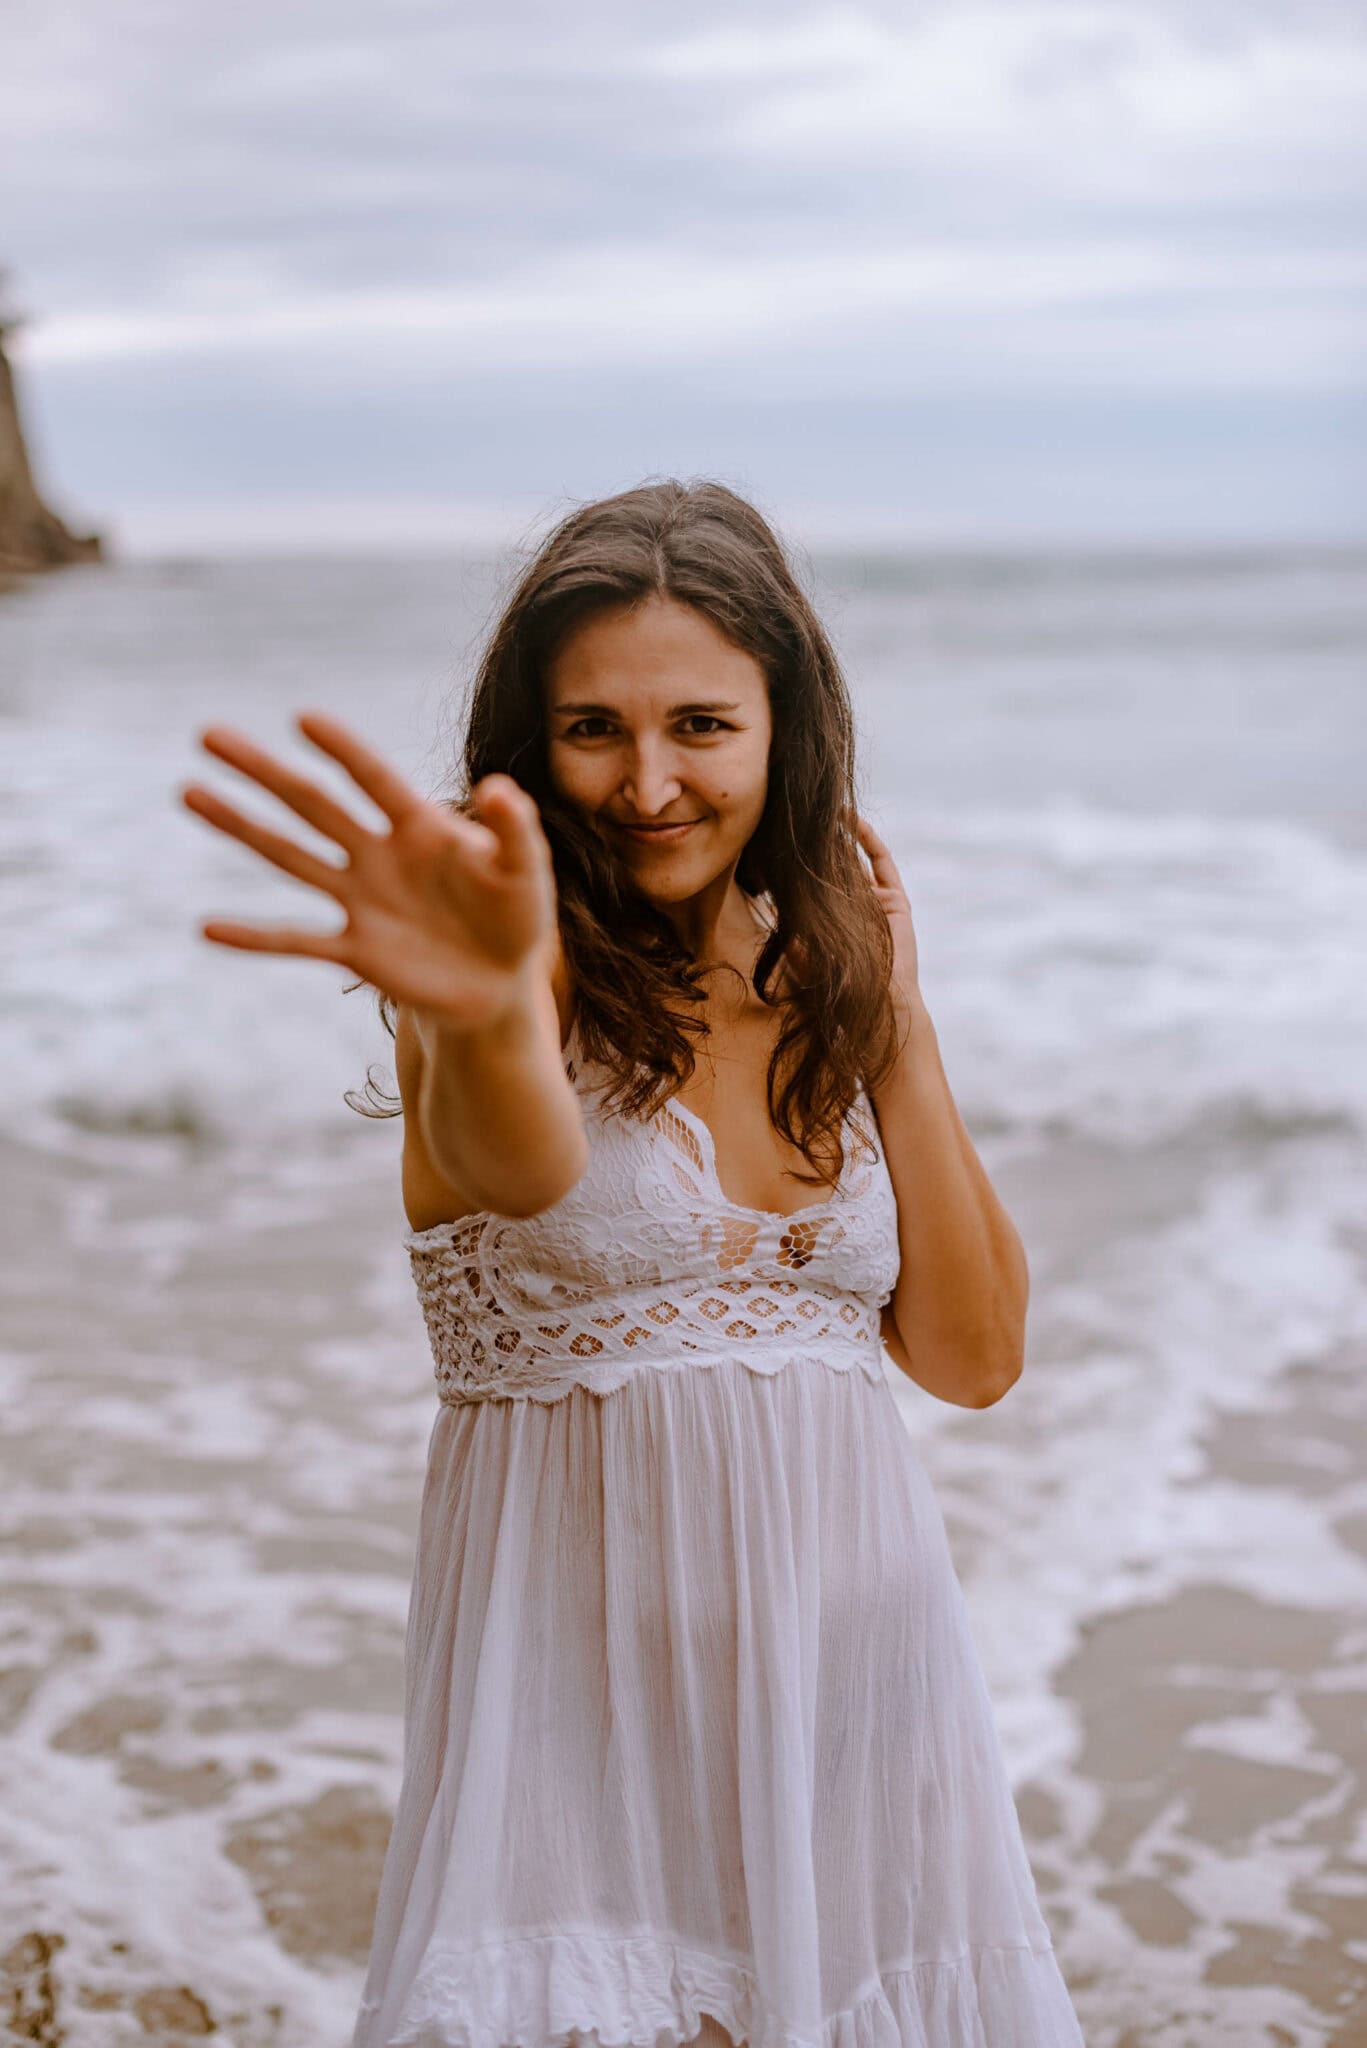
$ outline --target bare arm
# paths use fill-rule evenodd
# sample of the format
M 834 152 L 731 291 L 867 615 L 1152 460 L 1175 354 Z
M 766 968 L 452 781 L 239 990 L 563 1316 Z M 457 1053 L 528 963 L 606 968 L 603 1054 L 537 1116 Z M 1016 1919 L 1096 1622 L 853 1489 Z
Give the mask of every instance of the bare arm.
M 898 1367 L 932 1395 L 958 1405 L 980 1407 L 994 1404 L 1019 1377 L 1023 1366 L 1029 1275 L 1024 1246 L 972 1143 L 946 1077 L 932 1021 L 919 990 L 916 949 L 909 904 L 889 850 L 866 821 L 858 820 L 858 832 L 895 939 L 894 993 L 903 1046 L 893 1071 L 874 1093 L 874 1106 L 897 1202 L 900 1272 L 883 1320 L 884 1342 Z
M 903 1016 L 906 1039 L 897 1067 L 873 1098 L 897 1202 L 900 1271 L 884 1322 L 885 1341 L 898 1366 L 932 1395 L 958 1405 L 978 1407 L 994 1404 L 1018 1378 L 1022 1368 L 1029 1271 L 1019 1235 L 990 1182 L 953 1100 L 928 1012 L 922 1004 Z
M 405 1114 L 402 1194 L 410 1225 L 419 1230 L 483 1209 L 510 1216 L 533 1215 L 562 1197 L 579 1178 L 587 1163 L 587 1143 L 579 1101 L 564 1071 L 562 1045 L 571 1000 L 558 942 L 537 964 L 518 1003 L 503 1017 L 475 1030 L 454 1027 L 416 1006 L 400 1005 L 396 1028 L 396 1065 Z

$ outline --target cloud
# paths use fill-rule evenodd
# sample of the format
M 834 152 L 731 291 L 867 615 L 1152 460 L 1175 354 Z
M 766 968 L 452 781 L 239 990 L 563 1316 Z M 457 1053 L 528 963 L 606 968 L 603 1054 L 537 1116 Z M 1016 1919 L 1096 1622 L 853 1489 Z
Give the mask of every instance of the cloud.
M 1361 22 L 1306 12 L 1270 25 L 1230 5 L 1217 35 L 1211 10 L 1011 2 L 880 13 L 869 10 L 706 19 L 682 36 L 624 7 L 562 13 L 524 8 L 476 30 L 441 6 L 284 6 L 244 0 L 206 31 L 202 13 L 119 0 L 86 0 L 29 29 L 0 84 L 0 126 L 16 192 L 12 256 L 52 312 L 146 314 L 207 279 L 255 280 L 262 306 L 293 290 L 413 294 L 512 283 L 548 254 L 647 245 L 704 259 L 756 261 L 790 241 L 895 254 L 908 244 L 1127 242 L 1138 232 L 1205 249 L 1213 236 L 1295 248 L 1350 239 L 1363 195 L 1367 41 Z
M 1152 7 L 1017 3 L 964 5 L 887 25 L 859 13 L 838 13 L 763 34 L 732 26 L 683 37 L 655 50 L 646 67 L 657 75 L 715 89 L 726 98 L 723 134 L 732 147 L 800 164 L 805 175 L 830 164 L 917 168 L 928 175 L 992 173 L 1012 179 L 1011 201 L 1061 194 L 1092 208 L 1106 202 L 1179 204 L 1188 215 L 1204 205 L 1248 204 L 1294 191 L 1300 197 L 1361 196 L 1366 179 L 1367 46 L 1360 22 L 1327 30 L 1295 21 L 1239 29 L 1233 16 L 1223 36 L 1204 40 L 1185 22 Z
M 691 375 L 708 372 L 807 389 L 838 388 L 853 363 L 885 389 L 1068 384 L 1282 388 L 1305 380 L 1350 381 L 1367 339 L 1367 252 L 1227 250 L 1207 256 L 1144 238 L 1050 243 L 911 244 L 896 248 L 791 247 L 744 259 L 689 250 L 607 244 L 549 257 L 488 283 L 315 293 L 292 288 L 264 297 L 248 278 L 218 272 L 142 311 L 72 313 L 48 322 L 28 344 L 38 365 L 138 358 L 232 360 L 301 358 L 316 376 L 380 374 L 384 369 L 480 376 L 618 368 Z
M 39 400 L 94 419 L 137 389 L 145 435 L 171 460 L 205 406 L 231 402 L 247 433 L 253 402 L 282 460 L 295 450 L 299 502 L 319 486 L 302 422 L 315 401 L 386 419 L 402 444 L 488 419 L 520 461 L 531 419 L 577 403 L 585 379 L 611 379 L 615 402 L 594 418 L 606 445 L 657 448 L 670 467 L 691 468 L 693 444 L 650 438 L 669 400 L 789 407 L 800 440 L 803 406 L 1109 395 L 1115 404 L 1362 391 L 1367 275 L 1362 246 L 1367 30 L 1355 8 L 1307 0 L 1293 14 L 1272 0 L 993 0 L 993 4 L 800 8 L 756 0 L 739 17 L 703 0 L 686 24 L 611 0 L 585 0 L 572 12 L 526 2 L 480 16 L 430 0 L 243 0 L 213 16 L 151 0 L 71 0 L 27 24 L 0 79 L 0 174 L 14 195 L 6 257 L 37 320 L 20 345 Z M 434 488 L 427 475 L 389 481 L 410 520 Z

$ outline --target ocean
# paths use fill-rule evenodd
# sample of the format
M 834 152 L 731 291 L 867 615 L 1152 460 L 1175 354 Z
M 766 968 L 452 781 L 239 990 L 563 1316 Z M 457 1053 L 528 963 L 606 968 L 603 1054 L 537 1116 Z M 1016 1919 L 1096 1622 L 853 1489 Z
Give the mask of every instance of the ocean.
M 922 985 L 961 1113 L 1028 1246 L 1032 1279 L 1026 1373 L 993 1409 L 956 1410 L 889 1369 L 905 1421 L 938 1491 L 996 1707 L 1042 1901 L 1091 2048 L 1367 2041 L 1367 1858 L 1358 1788 L 1367 1738 L 1367 553 L 1156 553 L 815 557 L 802 568 L 850 675 L 861 735 L 861 804 L 898 857 L 917 927 Z M 370 995 L 328 964 L 227 952 L 198 935 L 209 916 L 334 924 L 335 912 L 182 809 L 179 788 L 200 779 L 265 819 L 272 803 L 198 748 L 203 725 L 230 722 L 367 806 L 290 725 L 309 706 L 341 715 L 429 792 L 452 787 L 464 686 L 513 564 L 509 558 L 148 561 L 72 570 L 0 597 L 0 1073 L 4 1076 L 3 1649 L 0 1670 L 0 1982 L 31 2039 L 93 2044 L 215 2031 L 234 2048 L 341 2042 L 349 2036 L 401 1754 L 402 1638 L 423 1460 L 436 1394 L 401 1237 L 399 1122 L 364 1119 L 342 1097 L 394 1065 Z

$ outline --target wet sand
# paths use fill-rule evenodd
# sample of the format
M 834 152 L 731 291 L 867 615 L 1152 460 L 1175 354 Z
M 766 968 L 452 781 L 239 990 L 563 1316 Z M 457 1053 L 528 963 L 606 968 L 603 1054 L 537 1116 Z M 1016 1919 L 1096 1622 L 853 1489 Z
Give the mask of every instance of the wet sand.
M 1309 1583 L 1303 1601 L 1263 1599 L 1223 1582 L 1196 1580 L 1149 1604 L 1132 1606 L 1084 1623 L 1080 1645 L 1056 1670 L 1055 1687 L 1077 1712 L 1082 1742 L 1065 1775 L 1024 1785 L 1018 1799 L 1046 1912 L 1061 1953 L 1080 1958 L 1070 1980 L 1081 2013 L 1110 2016 L 1102 2039 L 1123 2048 L 1162 2039 L 1196 2044 L 1323 2041 L 1344 2048 L 1367 2042 L 1367 1695 L 1367 1612 L 1337 1610 Z M 1205 1469 L 1181 1484 L 1215 1504 L 1222 1484 L 1248 1490 L 1265 1508 L 1264 1535 L 1275 1543 L 1278 1500 L 1311 1492 L 1324 1500 L 1341 1541 L 1367 1558 L 1367 1347 L 1299 1364 L 1286 1374 L 1285 1404 L 1275 1416 L 1227 1417 L 1204 1439 Z
M 76 2047 L 211 2037 L 239 2048 L 315 2048 L 349 2038 L 401 1759 L 402 1639 L 422 1465 L 434 1404 L 428 1353 L 399 1237 L 397 1128 L 348 1130 L 322 1160 L 231 1159 L 173 1137 L 91 1148 L 80 1162 L 5 1144 L 7 1264 L 0 1374 L 5 1443 L 0 1836 L 0 2002 L 13 2040 Z M 1087 1208 L 1083 1160 L 1006 1167 L 1042 1239 L 1028 1374 L 996 1409 L 956 1412 L 899 1386 L 908 1426 L 936 1483 L 989 1671 L 1041 1898 L 1090 2048 L 1200 2048 L 1367 2043 L 1367 1608 L 1353 1597 L 1367 1558 L 1367 1347 L 1344 1344 L 1299 1358 L 1256 1408 L 1215 1408 L 1126 1534 L 1121 1563 L 1092 1566 L 1105 1514 L 1125 1520 L 1125 1499 L 1097 1500 L 1093 1431 L 1126 1429 L 1124 1400 L 1076 1311 L 1076 1267 L 1127 1231 L 1160 1233 L 1173 1201 L 1161 1164 L 1132 1162 L 1123 1214 L 1068 1227 Z

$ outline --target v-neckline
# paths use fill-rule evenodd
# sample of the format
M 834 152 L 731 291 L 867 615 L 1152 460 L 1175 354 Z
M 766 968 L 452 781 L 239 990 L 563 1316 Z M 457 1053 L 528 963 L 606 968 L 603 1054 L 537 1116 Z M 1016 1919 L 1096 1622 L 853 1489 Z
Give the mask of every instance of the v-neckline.
M 714 1191 L 728 1208 L 739 1214 L 768 1223 L 788 1224 L 829 1209 L 840 1199 L 843 1192 L 848 1162 L 848 1152 L 836 1185 L 825 1199 L 802 1204 L 794 1210 L 782 1211 L 741 1203 L 730 1197 L 721 1182 L 715 1137 L 702 1115 L 676 1096 L 669 1097 L 663 1108 L 676 1112 L 694 1128 L 698 1136 Z M 748 906 L 755 912 L 756 924 L 766 936 L 774 928 L 758 905 L 758 899 L 751 898 Z
M 849 1152 L 845 1151 L 840 1174 L 830 1194 L 822 1200 L 806 1203 L 791 1211 L 780 1211 L 741 1203 L 730 1197 L 721 1182 L 713 1133 L 702 1116 L 676 1095 L 668 1098 L 650 1121 L 653 1135 L 662 1136 L 658 1128 L 658 1117 L 672 1112 L 688 1124 L 696 1134 L 704 1168 L 711 1181 L 713 1191 L 725 1207 L 737 1214 L 764 1224 L 790 1225 L 833 1209 L 844 1197 L 849 1164 Z M 565 1047 L 565 1056 L 577 1066 L 582 1065 L 582 1051 L 576 1010 Z M 760 929 L 767 933 L 772 927 L 760 912 L 757 919 Z
M 791 1211 L 779 1211 L 738 1202 L 729 1196 L 722 1184 L 718 1168 L 715 1141 L 709 1126 L 698 1113 L 677 1097 L 669 1097 L 656 1116 L 672 1112 L 691 1126 L 696 1132 L 705 1167 L 710 1177 L 713 1190 L 727 1208 L 747 1217 L 781 1225 L 790 1225 L 832 1208 L 842 1199 L 848 1167 L 848 1153 L 846 1153 L 840 1176 L 830 1195 L 821 1200 L 803 1204 Z

